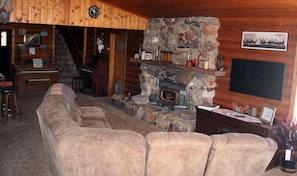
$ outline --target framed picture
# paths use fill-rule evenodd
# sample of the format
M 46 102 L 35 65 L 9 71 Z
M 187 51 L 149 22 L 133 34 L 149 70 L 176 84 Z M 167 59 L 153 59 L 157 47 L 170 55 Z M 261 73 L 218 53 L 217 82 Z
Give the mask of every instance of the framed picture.
M 48 46 L 47 48 L 47 45 L 40 45 L 40 50 L 47 50 Z
M 262 111 L 260 119 L 261 121 L 270 125 L 272 125 L 272 123 L 273 123 L 276 111 L 276 109 L 277 108 L 273 107 L 267 105 L 263 105 Z
M 41 42 L 40 33 L 36 33 L 34 34 L 27 34 L 25 37 L 25 44 L 29 46 L 36 46 L 41 44 Z
M 43 62 L 42 58 L 34 58 L 33 61 L 33 68 L 43 68 Z
M 24 44 L 18 44 L 18 46 L 19 50 L 23 51 L 26 50 L 26 45 Z
M 36 50 L 35 47 L 29 47 L 29 55 L 35 55 L 36 54 Z
M 241 47 L 243 48 L 252 49 L 267 50 L 282 51 L 286 51 L 287 49 L 288 37 L 288 33 L 286 32 L 248 32 L 244 31 L 243 33 L 242 31 L 242 38 Z
M 47 30 L 41 30 L 40 35 L 41 36 L 48 36 L 48 34 Z

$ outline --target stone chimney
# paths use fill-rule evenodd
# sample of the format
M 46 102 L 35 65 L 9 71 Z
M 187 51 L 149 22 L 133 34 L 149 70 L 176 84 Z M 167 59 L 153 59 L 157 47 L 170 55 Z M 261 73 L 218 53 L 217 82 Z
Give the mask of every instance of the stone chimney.
M 148 52 L 156 53 L 157 51 L 172 52 L 172 63 L 180 65 L 184 65 L 186 64 L 188 53 L 190 57 L 189 60 L 195 59 L 199 59 L 199 67 L 212 70 L 216 70 L 216 59 L 218 54 L 218 50 L 219 42 L 217 41 L 218 31 L 220 24 L 218 19 L 214 17 L 189 17 L 185 18 L 153 18 L 149 20 L 148 30 L 144 31 L 144 39 L 142 49 Z M 207 61 L 207 65 L 203 64 Z

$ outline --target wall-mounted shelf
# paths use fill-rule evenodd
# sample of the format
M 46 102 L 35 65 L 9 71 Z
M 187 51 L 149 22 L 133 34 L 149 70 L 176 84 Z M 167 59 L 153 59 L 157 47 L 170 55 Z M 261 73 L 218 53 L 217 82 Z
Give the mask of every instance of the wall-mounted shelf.
M 219 71 L 203 69 L 199 68 L 183 66 L 184 65 L 178 65 L 167 62 L 158 62 L 154 61 L 142 60 L 134 58 L 130 58 L 130 61 L 136 63 L 140 63 L 159 66 L 166 67 L 168 67 L 176 69 L 180 69 L 182 70 L 196 72 L 210 75 L 219 76 L 225 76 L 226 74 L 226 72 L 224 71 Z

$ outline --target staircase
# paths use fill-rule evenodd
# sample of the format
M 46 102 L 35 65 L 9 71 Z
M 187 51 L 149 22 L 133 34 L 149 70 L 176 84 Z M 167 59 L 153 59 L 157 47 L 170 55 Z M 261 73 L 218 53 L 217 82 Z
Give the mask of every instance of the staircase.
M 63 83 L 72 87 L 72 79 L 75 77 L 79 76 L 79 73 L 75 64 L 73 60 L 72 56 L 68 47 L 62 34 L 58 32 L 60 31 L 57 28 L 56 32 L 56 36 L 55 43 L 56 47 L 55 50 L 56 58 L 56 62 L 59 67 L 60 74 L 59 75 L 59 82 L 62 83 Z

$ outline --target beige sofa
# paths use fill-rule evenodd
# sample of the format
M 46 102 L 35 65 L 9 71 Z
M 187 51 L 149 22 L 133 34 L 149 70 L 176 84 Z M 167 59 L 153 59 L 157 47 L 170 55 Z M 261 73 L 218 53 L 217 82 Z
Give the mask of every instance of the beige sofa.
M 55 176 L 79 176 L 83 175 L 92 176 L 119 176 L 117 175 L 126 176 L 161 176 L 165 175 L 176 176 L 207 175 L 211 176 L 216 175 L 262 175 L 273 156 L 277 148 L 277 144 L 270 138 L 263 138 L 259 136 L 251 134 L 223 134 L 210 136 L 198 133 L 154 132 L 144 136 L 136 132 L 123 130 L 115 130 L 110 127 L 103 108 L 88 106 L 78 106 L 75 102 L 73 92 L 69 95 L 65 96 L 65 90 L 60 93 L 49 93 L 51 88 L 44 98 L 42 104 L 38 107 L 37 112 L 44 144 L 49 160 L 51 170 Z

